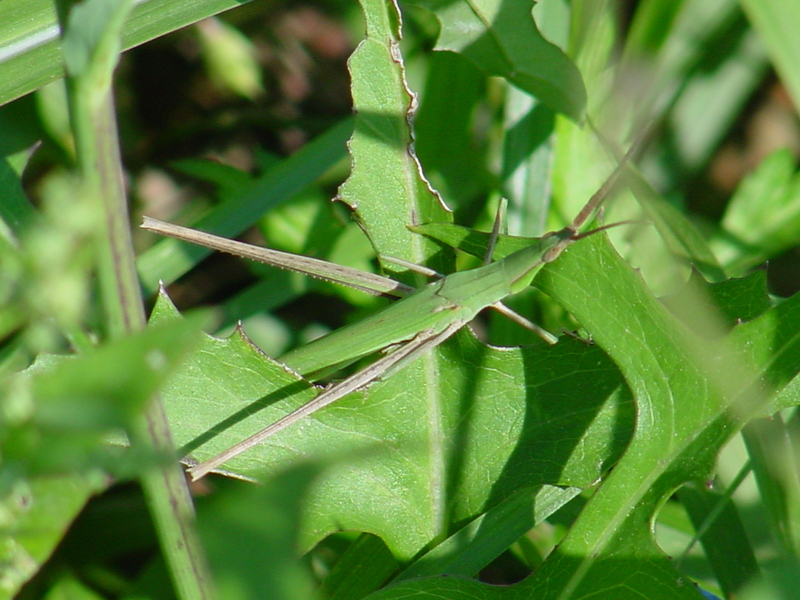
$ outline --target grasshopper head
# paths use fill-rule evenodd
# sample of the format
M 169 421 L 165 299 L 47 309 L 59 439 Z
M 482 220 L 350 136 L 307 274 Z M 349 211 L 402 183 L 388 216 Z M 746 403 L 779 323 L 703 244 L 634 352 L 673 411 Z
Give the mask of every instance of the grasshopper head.
M 543 253 L 541 259 L 543 263 L 550 263 L 556 260 L 565 249 L 579 237 L 577 230 L 569 226 L 559 230 L 545 235 L 542 241 L 544 246 L 549 246 Z

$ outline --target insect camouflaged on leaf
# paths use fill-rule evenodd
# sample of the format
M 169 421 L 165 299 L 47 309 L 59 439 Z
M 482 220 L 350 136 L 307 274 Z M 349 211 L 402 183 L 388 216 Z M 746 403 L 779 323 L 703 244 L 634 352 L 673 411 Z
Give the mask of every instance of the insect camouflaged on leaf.
M 354 324 L 344 327 L 284 355 L 279 360 L 302 375 L 309 377 L 331 367 L 339 368 L 388 347 L 393 347 L 392 351 L 372 364 L 322 392 L 314 399 L 265 428 L 214 457 L 191 468 L 192 479 L 197 480 L 235 456 L 352 392 L 391 374 L 450 337 L 486 307 L 503 307 L 502 300 L 526 288 L 544 265 L 556 260 L 568 246 L 585 236 L 605 228 L 581 234 L 579 230 L 594 213 L 626 166 L 633 151 L 632 147 L 603 185 L 592 197 L 569 226 L 543 236 L 530 245 L 498 261 L 478 268 L 451 274 L 410 293 L 392 305 Z M 406 291 L 392 280 L 317 260 L 255 247 L 145 217 L 142 227 L 152 231 L 357 288 L 384 294 L 401 295 Z

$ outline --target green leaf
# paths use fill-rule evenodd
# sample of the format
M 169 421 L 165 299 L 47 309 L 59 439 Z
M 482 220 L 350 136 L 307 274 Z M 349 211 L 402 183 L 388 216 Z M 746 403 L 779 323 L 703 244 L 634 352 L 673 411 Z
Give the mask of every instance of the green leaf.
M 661 198 L 648 182 L 636 172 L 630 172 L 628 182 L 634 195 L 639 202 L 647 218 L 651 220 L 672 255 L 693 265 L 703 276 L 712 281 L 721 281 L 725 279 L 725 275 L 712 251 L 695 226 L 689 219 L 674 207 Z
M 593 247 L 592 253 L 568 252 L 544 272 L 540 283 L 578 318 L 600 345 L 606 348 L 620 367 L 636 398 L 639 417 L 633 439 L 625 456 L 589 504 L 557 552 L 537 574 L 535 590 L 546 581 L 558 590 L 561 586 L 553 578 L 559 578 L 579 596 L 581 591 L 596 588 L 601 571 L 604 586 L 628 579 L 633 568 L 644 580 L 652 579 L 653 598 L 668 597 L 654 591 L 659 580 L 676 597 L 695 597 L 676 586 L 677 572 L 670 575 L 668 561 L 653 544 L 647 524 L 660 503 L 681 481 L 706 477 L 721 446 L 751 418 L 769 409 L 769 398 L 797 374 L 800 357 L 793 349 L 798 335 L 798 299 L 768 311 L 757 319 L 738 327 L 724 340 L 712 343 L 688 336 L 647 291 L 636 272 L 616 268 L 620 261 L 601 240 L 592 237 L 582 249 Z M 770 388 L 759 389 L 755 382 L 768 380 Z M 619 298 L 603 297 L 613 289 Z M 562 571 L 566 566 L 572 574 L 578 568 L 579 577 Z M 607 530 L 607 523 L 615 523 L 614 532 Z M 635 557 L 637 567 L 624 557 Z M 695 303 L 695 310 L 702 310 L 702 305 Z
M 739 514 L 732 503 L 726 502 L 724 509 L 714 519 L 701 538 L 705 552 L 713 568 L 717 580 L 728 597 L 740 593 L 745 584 L 760 575 L 753 548 L 748 540 Z M 696 530 L 705 525 L 704 521 L 722 498 L 721 494 L 706 490 L 698 486 L 683 486 L 678 493 L 681 502 L 691 518 Z
M 0 4 L 0 105 L 32 91 L 63 75 L 62 53 L 59 47 L 59 30 L 53 2 L 49 0 L 3 0 Z M 123 31 L 123 49 L 127 49 L 246 2 L 246 0 L 201 0 L 189 3 L 178 0 L 150 0 L 137 4 Z
M 485 347 L 465 331 L 449 344 L 427 355 L 362 394 L 354 394 L 230 462 L 228 469 L 251 475 L 272 471 L 298 456 L 325 458 L 331 463 L 312 488 L 305 503 L 301 547 L 308 548 L 330 532 L 344 528 L 378 534 L 398 557 L 408 559 L 435 539 L 449 535 L 457 523 L 473 519 L 523 488 L 556 485 L 586 486 L 597 480 L 625 445 L 631 414 L 615 370 L 598 349 L 573 340 L 547 349 L 502 350 Z M 396 16 L 385 3 L 365 2 L 368 36 L 350 60 L 358 122 L 350 144 L 354 170 L 339 195 L 354 207 L 378 251 L 418 261 L 437 249 L 406 229 L 406 223 L 447 217 L 421 174 L 412 150 L 408 119 L 412 103 L 396 47 Z M 226 342 L 210 341 L 165 396 L 171 420 L 182 424 L 181 440 L 200 461 L 242 439 L 314 396 L 309 386 L 259 354 L 239 332 Z M 577 397 L 561 383 L 567 378 L 583 391 Z
M 580 492 L 580 488 L 545 486 L 534 490 L 522 488 L 494 507 L 456 532 L 446 540 L 418 559 L 394 581 L 399 581 L 433 575 L 452 575 L 473 576 L 538 524 L 549 517 Z
M 651 0 L 642 3 L 634 13 L 630 31 L 624 42 L 624 56 L 621 71 L 634 86 L 627 98 L 628 105 L 636 112 L 634 119 L 658 119 L 660 114 L 667 118 L 674 133 L 674 146 L 658 148 L 661 155 L 658 169 L 673 180 L 683 172 L 694 173 L 705 167 L 759 85 L 769 67 L 764 49 L 754 31 L 748 27 L 738 2 L 734 0 Z M 707 110 L 711 101 L 715 110 Z
M 339 198 L 355 210 L 379 256 L 384 254 L 418 263 L 425 263 L 436 251 L 435 245 L 420 239 L 405 228 L 408 223 L 451 220 L 438 195 L 424 178 L 412 144 L 413 138 L 409 123 L 414 111 L 415 98 L 406 85 L 404 65 L 399 50 L 399 14 L 395 5 L 376 0 L 363 0 L 362 5 L 366 21 L 367 37 L 359 45 L 349 59 L 354 107 L 357 112 L 355 130 L 349 144 L 353 167 L 349 177 L 339 190 Z M 419 275 L 410 280 L 405 276 L 406 283 L 420 285 L 424 281 Z M 398 268 L 388 263 L 384 267 L 392 273 Z
M 427 77 L 419 108 L 414 120 L 417 153 L 426 173 L 437 186 L 440 192 L 458 208 L 478 195 L 490 182 L 488 169 L 475 167 L 484 164 L 483 148 L 474 140 L 474 111 L 479 106 L 485 92 L 485 77 L 472 62 L 461 55 L 449 52 L 437 52 L 430 56 Z
M 748 424 L 742 433 L 746 445 L 757 483 L 766 521 L 770 528 L 773 539 L 782 556 L 788 558 L 795 556 L 800 542 L 800 526 L 798 509 L 800 509 L 800 483 L 797 476 L 797 461 L 793 437 L 794 427 L 792 423 L 785 423 L 782 414 L 777 414 L 768 419 L 760 419 Z
M 491 237 L 490 233 L 478 231 L 459 225 L 448 223 L 429 223 L 425 224 L 410 226 L 410 230 L 437 240 L 445 244 L 479 258 L 485 256 Z M 502 235 L 498 235 L 493 256 L 493 260 L 499 260 L 517 251 L 529 246 L 536 238 Z
M 68 574 L 61 577 L 55 585 L 50 590 L 45 600 L 102 600 L 102 597 L 74 575 Z
M 681 307 L 690 305 L 696 297 L 696 289 L 703 287 L 710 305 L 715 310 L 719 325 L 726 330 L 744 321 L 752 321 L 772 306 L 767 290 L 767 279 L 765 270 L 758 270 L 743 278 L 731 279 L 708 286 L 700 275 L 694 270 L 690 280 L 682 290 L 675 294 L 661 299 L 663 303 L 681 318 L 687 326 L 699 335 L 713 335 L 721 332 L 709 331 L 704 312 L 681 311 Z
M 446 597 L 467 593 L 484 598 L 520 593 L 539 598 L 581 598 L 614 588 L 615 599 L 640 598 L 644 589 L 650 598 L 699 598 L 698 594 L 678 573 L 654 543 L 649 525 L 662 501 L 683 481 L 707 478 L 720 447 L 751 418 L 775 409 L 774 394 L 795 378 L 800 368 L 800 298 L 795 298 L 767 311 L 755 320 L 737 327 L 721 341 L 709 342 L 692 337 L 652 296 L 638 275 L 624 264 L 599 235 L 572 247 L 541 273 L 539 284 L 572 312 L 600 346 L 608 350 L 621 369 L 636 398 L 638 415 L 634 435 L 625 453 L 582 512 L 565 539 L 533 575 L 513 588 L 493 588 L 474 582 L 452 579 L 418 580 L 390 587 L 370 598 L 394 598 L 435 593 Z M 767 389 L 752 385 L 760 381 L 770 382 Z M 570 379 L 576 389 L 586 389 Z
M 796 32 L 800 26 L 800 7 L 797 3 L 778 0 L 744 0 L 741 5 L 768 51 L 775 67 L 787 88 L 796 108 L 800 107 L 800 70 L 795 59 L 800 52 L 800 40 L 796 37 Z
M 576 120 L 581 120 L 586 102 L 586 93 L 580 73 L 572 61 L 555 45 L 545 39 L 538 30 L 531 14 L 533 4 L 528 0 L 483 0 L 479 2 L 468 2 L 461 0 L 416 0 L 415 3 L 435 13 L 441 24 L 441 32 L 435 49 L 459 52 L 471 59 L 487 74 L 505 77 L 511 83 L 539 99 L 548 106 Z
M 2 517 L 0 532 L 0 598 L 5 599 L 14 598 L 21 587 L 44 564 L 63 537 L 65 531 L 91 495 L 104 489 L 107 484 L 102 478 L 76 475 L 59 476 L 41 476 L 25 480 L 17 480 L 12 489 L 3 494 L 0 510 Z
M 221 482 L 218 490 L 198 506 L 198 528 L 208 555 L 218 597 L 230 600 L 248 600 L 263 597 L 265 590 L 269 590 L 269 597 L 278 600 L 291 600 L 311 597 L 313 588 L 311 577 L 304 565 L 295 559 L 295 547 L 300 515 L 296 509 L 316 474 L 314 465 L 303 465 L 281 474 L 263 485 L 255 486 L 232 481 Z
M 382 537 L 396 556 L 409 558 L 435 538 L 453 533 L 453 525 L 476 517 L 522 488 L 564 484 L 582 488 L 595 481 L 625 446 L 632 414 L 616 370 L 596 347 L 571 339 L 552 347 L 531 349 L 495 349 L 482 345 L 466 331 L 434 356 L 420 359 L 387 380 L 371 386 L 365 393 L 353 394 L 229 462 L 225 467 L 237 473 L 259 477 L 283 468 L 301 456 L 327 465 L 303 504 L 301 547 L 307 550 L 330 532 L 346 529 L 371 532 Z M 226 341 L 208 337 L 162 394 L 172 423 L 181 423 L 176 442 L 187 445 L 193 457 L 200 461 L 243 439 L 314 396 L 310 386 L 258 352 L 239 331 Z M 421 380 L 430 360 L 438 373 L 424 395 L 408 381 Z M 156 312 L 157 318 L 169 317 L 162 299 Z
M 764 159 L 755 171 L 749 174 L 738 187 L 726 210 L 722 223 L 722 229 L 710 242 L 719 259 L 731 273 L 738 274 L 786 250 L 797 243 L 800 238 L 800 173 L 796 171 L 794 158 L 788 150 L 778 150 Z
M 7 382 L 2 409 L 3 428 L 0 442 L 3 458 L 2 470 L 7 474 L 32 473 L 63 473 L 70 469 L 83 469 L 107 465 L 103 454 L 96 456 L 98 450 L 105 448 L 104 439 L 109 432 L 116 432 L 129 426 L 141 413 L 147 402 L 165 381 L 196 339 L 199 328 L 195 318 L 150 328 L 139 334 L 125 337 L 79 356 L 43 356 L 32 366 Z
M 382 586 L 392 574 L 398 570 L 399 564 L 381 539 L 373 535 L 367 534 L 362 534 L 349 546 L 347 550 L 336 562 L 323 582 L 322 595 L 330 600 L 347 600 L 353 598 L 361 598 Z
M 257 50 L 254 44 L 241 32 L 231 25 L 219 19 L 211 18 L 199 22 L 197 28 L 204 58 L 212 80 L 222 88 L 251 100 L 255 99 L 264 93 L 260 66 L 257 60 Z
M 0 190 L 3 196 L 3 200 L 0 204 L 0 235 L 4 235 L 8 241 L 16 239 L 23 230 L 34 222 L 37 217 L 37 212 L 24 193 L 19 175 L 12 168 L 8 160 L 4 158 L 0 162 Z
M 77 3 L 71 8 L 62 42 L 65 71 L 73 78 L 89 77 L 94 79 L 97 87 L 103 89 L 109 88 L 111 75 L 118 61 L 121 43 L 120 34 L 123 26 L 133 6 L 133 0 L 84 0 Z
M 108 444 L 107 437 L 128 426 L 142 411 L 148 400 L 171 373 L 196 338 L 198 328 L 197 319 L 187 319 L 151 328 L 138 335 L 122 338 L 79 357 L 44 357 L 27 370 L 15 375 L 12 382 L 4 381 L 0 443 L 3 461 L 0 470 L 0 511 L 3 516 L 0 528 L 0 560 L 3 576 L 0 580 L 0 598 L 10 598 L 46 561 L 89 496 L 105 488 L 110 481 L 98 468 L 112 471 L 124 476 L 157 458 L 125 456 L 121 447 Z
M 170 167 L 183 174 L 196 178 L 201 181 L 217 186 L 219 196 L 222 201 L 226 201 L 235 197 L 243 192 L 255 179 L 248 173 L 230 165 L 215 160 L 204 158 L 190 158 L 171 162 Z

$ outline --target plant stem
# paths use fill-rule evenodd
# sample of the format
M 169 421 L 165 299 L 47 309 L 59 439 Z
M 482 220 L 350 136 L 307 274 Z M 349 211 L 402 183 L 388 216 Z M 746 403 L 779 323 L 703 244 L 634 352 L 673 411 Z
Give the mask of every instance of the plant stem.
M 113 6 L 100 37 L 91 37 L 98 32 L 79 31 L 81 18 L 66 18 L 68 2 L 60 5 L 60 15 L 64 40 L 71 35 L 80 41 L 95 44 L 87 54 L 89 62 L 75 61 L 65 43 L 65 63 L 67 67 L 71 125 L 74 134 L 83 195 L 98 217 L 96 243 L 100 284 L 108 337 L 121 337 L 143 329 L 146 323 L 131 238 L 127 201 L 124 186 L 111 82 L 119 48 L 119 35 L 132 3 L 121 2 Z M 163 552 L 171 571 L 178 595 L 183 600 L 212 599 L 211 582 L 200 543 L 194 527 L 194 506 L 178 461 L 155 461 L 141 474 L 141 480 L 159 536 Z M 145 414 L 135 421 L 128 432 L 131 445 L 149 456 L 174 456 L 174 449 L 164 410 L 159 398 L 153 398 Z M 81 3 L 84 10 L 109 10 L 108 5 L 90 1 Z M 86 47 L 73 44 L 72 49 Z
M 101 264 L 100 275 L 108 332 L 114 338 L 145 328 L 146 322 L 134 259 L 126 197 L 124 192 L 112 95 L 110 89 L 90 120 L 96 145 L 91 149 L 95 158 L 86 165 L 84 182 L 92 181 L 92 188 L 96 190 L 103 217 L 98 249 Z M 211 598 L 210 581 L 202 550 L 194 528 L 194 508 L 182 469 L 177 461 L 158 461 L 154 466 L 147 467 L 140 478 L 159 536 L 163 552 L 171 570 L 180 598 L 190 600 Z M 151 456 L 174 456 L 175 452 L 165 413 L 159 397 L 154 397 L 144 415 L 128 431 L 132 447 L 141 449 Z

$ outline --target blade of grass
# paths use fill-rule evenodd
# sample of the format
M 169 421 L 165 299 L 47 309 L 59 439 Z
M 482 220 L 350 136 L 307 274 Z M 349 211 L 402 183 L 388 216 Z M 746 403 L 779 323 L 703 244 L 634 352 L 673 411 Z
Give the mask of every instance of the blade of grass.
M 800 69 L 797 65 L 797 58 L 800 54 L 800 38 L 796 35 L 800 26 L 800 4 L 781 0 L 742 0 L 741 5 L 766 47 L 774 65 L 794 102 L 795 107 L 800 111 Z
M 63 76 L 64 72 L 60 48 L 58 23 L 52 0 L 3 0 L 0 4 L 0 105 L 11 101 Z M 124 25 L 122 48 L 125 50 L 165 34 L 247 2 L 249 0 L 198 0 L 190 3 L 179 0 L 145 0 L 137 3 L 130 18 Z
M 287 201 L 345 155 L 346 148 L 345 144 L 352 132 L 353 119 L 345 119 L 264 174 L 238 196 L 219 206 L 192 226 L 196 228 L 225 237 L 234 237 L 250 226 L 262 215 L 270 209 Z M 138 263 L 139 272 L 145 292 L 154 293 L 158 288 L 159 282 L 170 283 L 185 273 L 210 253 L 209 249 L 166 238 L 139 256 Z

